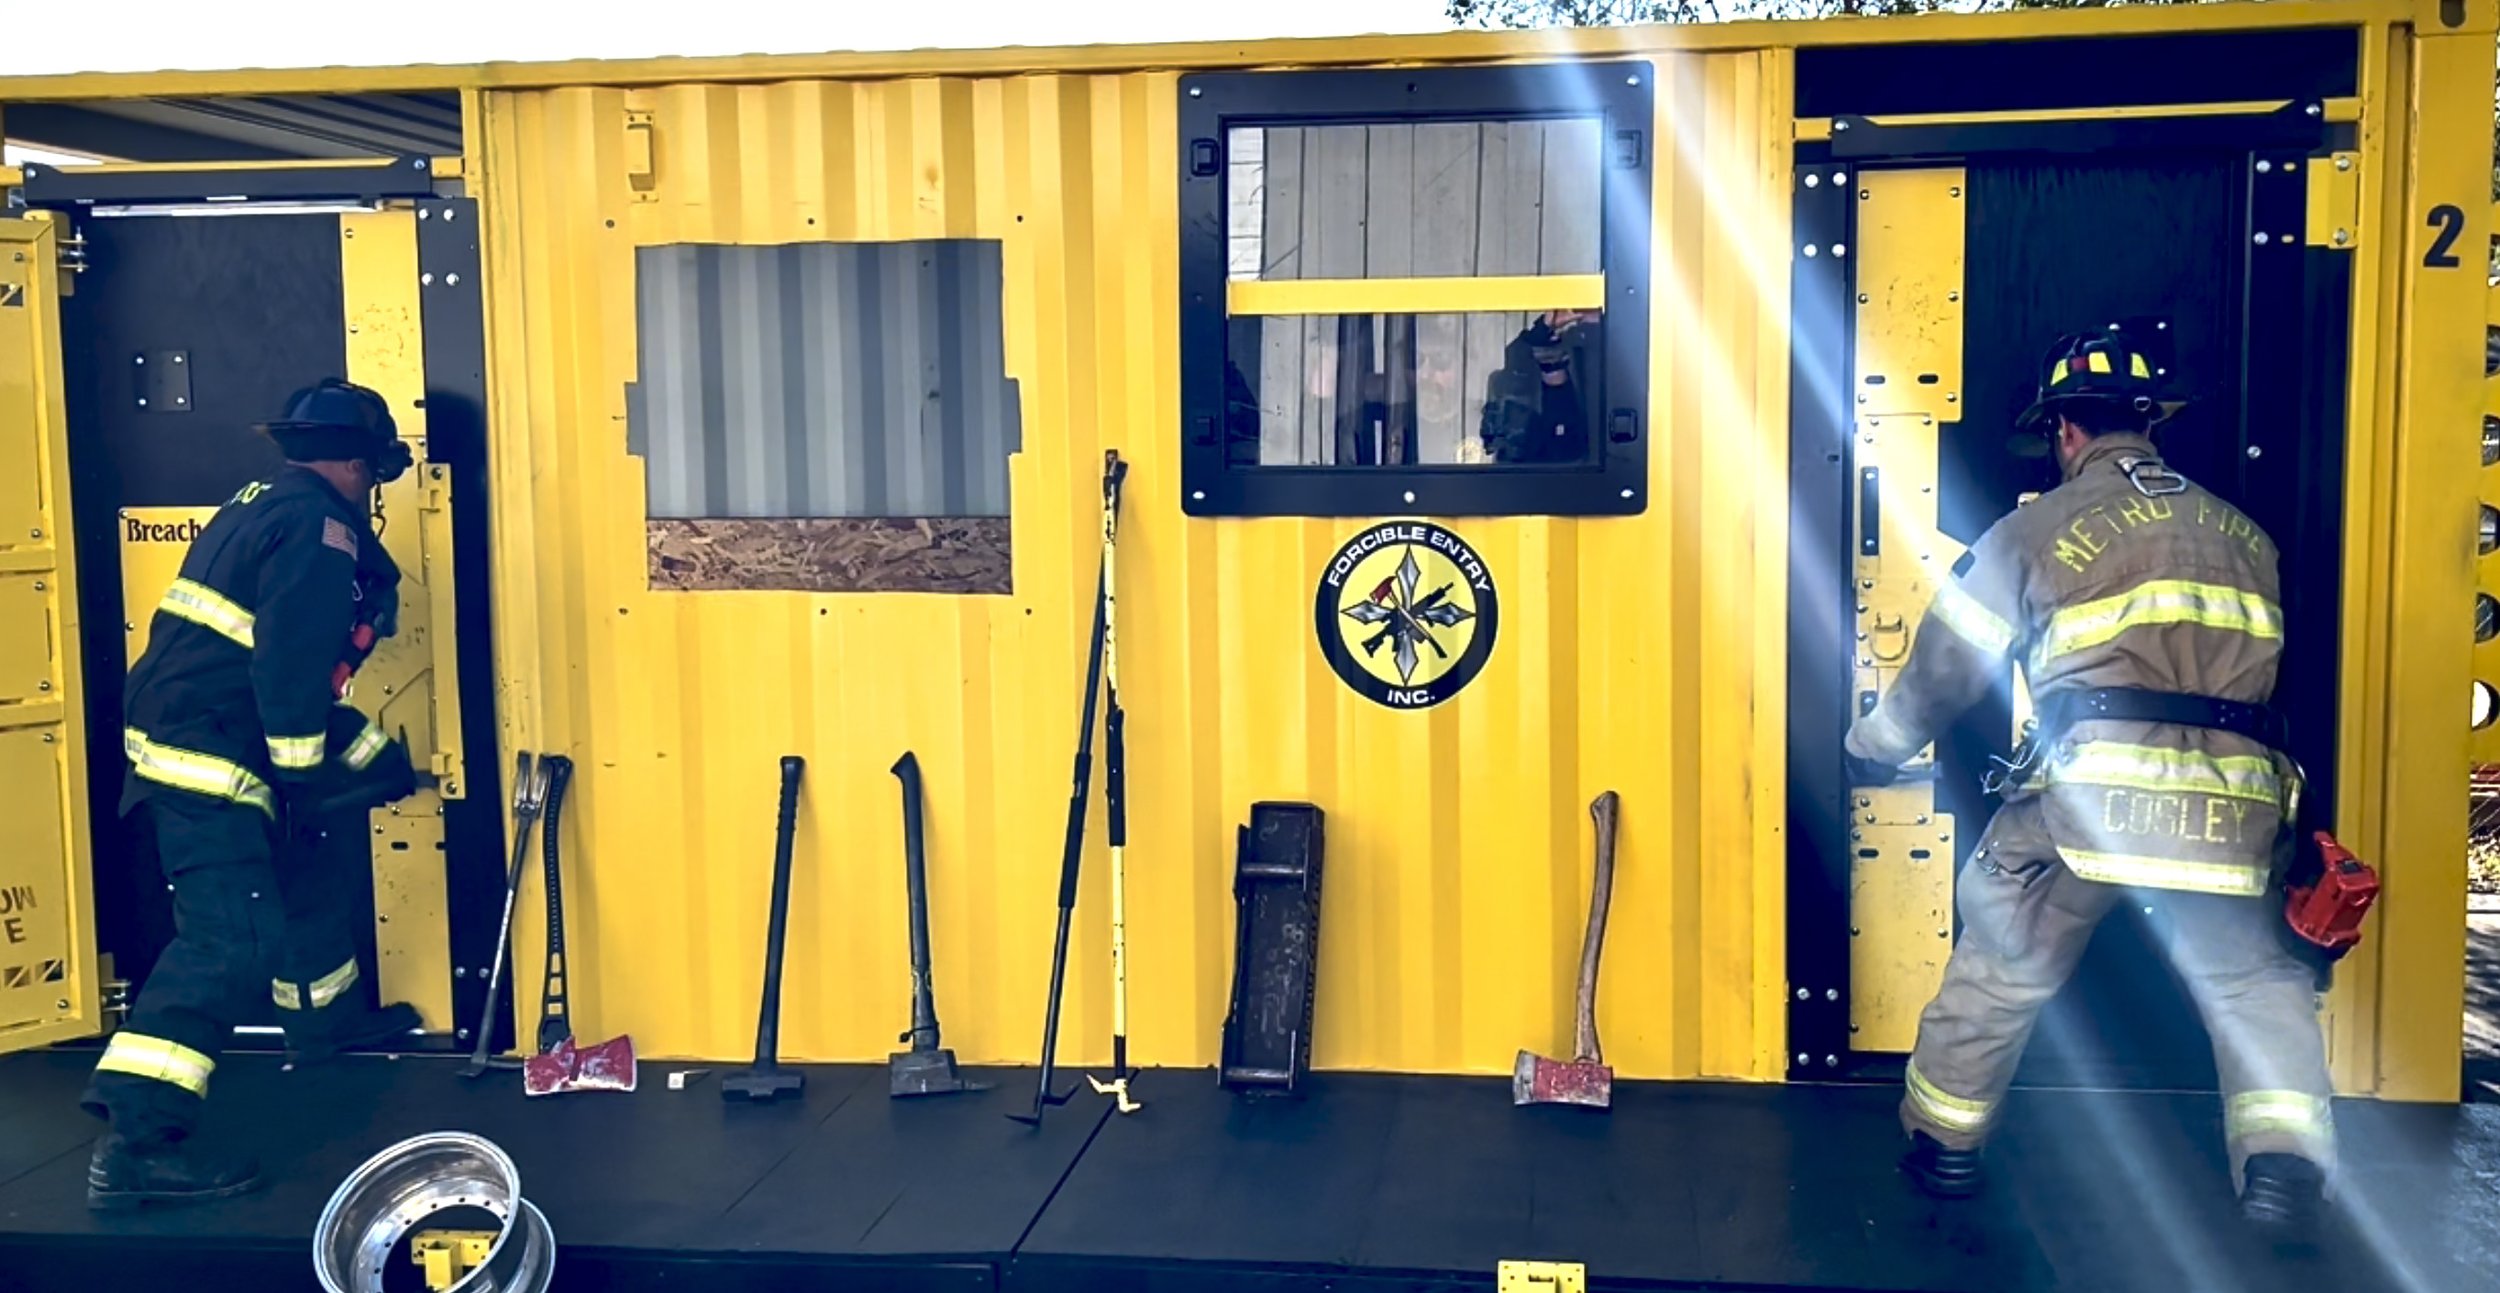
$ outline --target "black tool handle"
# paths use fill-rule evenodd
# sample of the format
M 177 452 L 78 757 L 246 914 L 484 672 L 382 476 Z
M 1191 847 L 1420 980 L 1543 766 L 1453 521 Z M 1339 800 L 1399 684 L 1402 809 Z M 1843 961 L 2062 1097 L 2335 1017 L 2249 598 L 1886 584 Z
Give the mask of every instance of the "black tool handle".
M 567 990 L 568 969 L 566 961 L 560 854 L 562 812 L 573 764 L 567 756 L 550 755 L 543 761 L 547 772 L 546 800 L 542 816 L 542 855 L 546 886 L 547 949 L 542 996 L 542 1011 L 537 1032 L 539 1051 L 550 1051 L 571 1034 Z
M 911 1030 L 903 1037 L 916 1052 L 938 1050 L 940 1032 L 933 997 L 922 810 L 922 778 L 915 754 L 906 751 L 892 768 L 901 785 L 913 997 Z
M 1055 1067 L 1055 1048 L 1061 1009 L 1065 967 L 1072 917 L 1078 894 L 1087 799 L 1091 780 L 1093 736 L 1100 698 L 1108 612 L 1107 591 L 1098 576 L 1077 750 L 1073 762 L 1073 783 L 1064 839 L 1055 941 L 1035 1099 L 1030 1116 L 1007 1116 L 1038 1126 L 1045 1105 L 1063 1103 L 1065 1098 L 1053 1096 L 1050 1089 Z M 1116 500 L 1116 477 L 1107 483 L 1107 501 Z
M 782 756 L 776 847 L 762 996 L 757 1033 L 755 1068 L 768 1069 L 776 1065 L 783 958 L 800 783 L 805 761 L 801 756 Z

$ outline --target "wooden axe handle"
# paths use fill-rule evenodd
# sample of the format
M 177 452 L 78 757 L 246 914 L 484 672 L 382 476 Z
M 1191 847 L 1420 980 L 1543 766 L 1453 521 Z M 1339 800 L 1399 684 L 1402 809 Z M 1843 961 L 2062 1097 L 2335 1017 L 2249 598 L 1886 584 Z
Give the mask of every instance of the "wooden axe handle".
M 1600 958 L 1609 909 L 1615 859 L 1619 796 L 1610 789 L 1600 794 L 1591 804 L 1590 813 L 1594 823 L 1596 856 L 1589 919 L 1584 939 L 1577 988 L 1575 1060 L 1586 1062 L 1602 1061 L 1594 1010 Z

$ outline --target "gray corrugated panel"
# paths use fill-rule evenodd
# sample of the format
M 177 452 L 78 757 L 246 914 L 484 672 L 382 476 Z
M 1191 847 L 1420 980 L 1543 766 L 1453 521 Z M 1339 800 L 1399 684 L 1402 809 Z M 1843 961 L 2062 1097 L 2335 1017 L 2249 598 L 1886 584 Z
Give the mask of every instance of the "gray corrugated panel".
M 1020 447 L 1020 404 L 1003 368 L 1002 253 L 996 241 L 935 240 L 884 244 L 806 244 L 766 247 L 683 245 L 640 249 L 637 259 L 639 381 L 628 398 L 629 444 L 645 457 L 650 516 L 671 518 L 746 517 L 1003 516 L 1009 512 L 1007 457 Z
M 199 141 L 195 147 L 161 144 L 153 149 L 125 147 L 124 152 L 149 152 L 128 160 L 260 159 L 266 156 L 333 158 L 411 154 L 456 155 L 462 147 L 462 118 L 457 95 L 410 95 L 269 97 L 189 100 L 111 100 L 79 104 L 79 109 L 108 118 L 183 132 Z

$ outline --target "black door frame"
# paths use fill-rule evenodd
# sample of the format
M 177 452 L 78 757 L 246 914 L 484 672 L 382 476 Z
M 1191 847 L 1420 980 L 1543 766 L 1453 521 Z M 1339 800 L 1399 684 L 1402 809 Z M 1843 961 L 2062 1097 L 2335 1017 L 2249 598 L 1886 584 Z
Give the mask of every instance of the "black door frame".
M 494 686 L 490 473 L 479 212 L 475 199 L 437 195 L 430 160 L 403 156 L 360 166 L 287 166 L 245 170 L 27 168 L 20 197 L 26 206 L 60 211 L 75 223 L 104 218 L 94 208 L 124 206 L 170 209 L 213 203 L 243 215 L 258 205 L 340 204 L 342 211 L 394 201 L 414 206 L 416 224 L 427 435 L 418 470 L 443 469 L 449 475 L 455 536 L 455 619 L 465 795 L 444 801 L 447 912 L 453 1032 L 394 1049 L 467 1051 L 483 1001 L 500 925 L 508 844 Z M 89 480 L 77 512 L 82 553 L 112 552 L 116 511 Z M 111 819 L 121 791 L 120 760 L 94 760 L 88 793 L 102 820 Z M 511 1045 L 518 1032 L 509 981 L 493 1018 L 496 1050 Z M 83 650 L 119 654 L 119 637 L 89 634 Z M 89 623 L 118 623 L 118 579 L 111 580 L 115 614 Z M 73 474 L 80 474 L 72 431 Z
M 2357 92 L 2360 43 L 2357 30 L 2265 34 L 2269 50 L 2223 48 L 2258 37 L 2222 34 L 2123 41 L 2043 41 L 2001 45 L 1888 47 L 1799 62 L 1798 114 L 1830 117 L 1830 138 L 1796 144 L 1792 210 L 1789 645 L 1787 748 L 1788 1076 L 1791 1080 L 1890 1081 L 1900 1078 L 1902 1055 L 1856 1051 L 1851 1043 L 1849 789 L 1841 768 L 1841 738 L 1852 716 L 1848 666 L 1853 644 L 1851 569 L 1855 258 L 1805 252 L 1856 243 L 1849 175 L 1863 168 L 1958 166 L 1976 158 L 2227 152 L 2244 156 L 2251 181 L 2247 246 L 2292 235 L 2304 249 L 2296 256 L 2251 257 L 2242 307 L 2242 448 L 2269 473 L 2287 463 L 2297 484 L 2289 531 L 2275 530 L 2282 551 L 2331 554 L 2302 567 L 2285 673 L 2278 695 L 2336 695 L 2352 251 L 2307 244 L 2305 184 L 2281 176 L 2281 161 L 2322 162 L 2353 145 L 2351 125 L 2329 121 L 2325 100 Z M 2335 728 L 2332 701 L 2321 721 L 2295 722 L 2295 752 L 2310 777 L 2303 818 L 2322 826 L 2332 817 Z M 2022 120 L 2024 111 L 2136 105 L 2235 105 L 2156 116 Z M 1965 112 L 1976 119 L 1885 125 L 1881 114 Z M 2160 75 L 2169 61 L 2229 70 L 2228 77 Z M 1970 822 L 1954 844 L 1956 873 L 1978 831 Z M 2055 78 L 2021 74 L 2034 63 L 2057 70 Z M 2247 102 L 2282 103 L 2276 110 L 2235 110 Z M 2043 93 L 2074 93 L 2076 101 L 2043 101 Z

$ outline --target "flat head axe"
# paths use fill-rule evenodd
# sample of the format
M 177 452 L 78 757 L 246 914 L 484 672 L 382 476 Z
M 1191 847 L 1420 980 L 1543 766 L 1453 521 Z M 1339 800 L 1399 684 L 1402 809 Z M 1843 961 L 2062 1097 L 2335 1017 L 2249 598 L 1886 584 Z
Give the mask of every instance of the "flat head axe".
M 1574 1059 L 1565 1063 L 1520 1050 L 1516 1056 L 1513 1079 L 1514 1105 L 1568 1104 L 1605 1109 L 1611 1106 L 1612 1071 L 1602 1061 L 1594 1010 L 1600 958 L 1610 901 L 1620 797 L 1610 789 L 1594 799 L 1589 810 L 1595 826 L 1595 864 L 1589 920 L 1583 944 L 1577 987 Z

